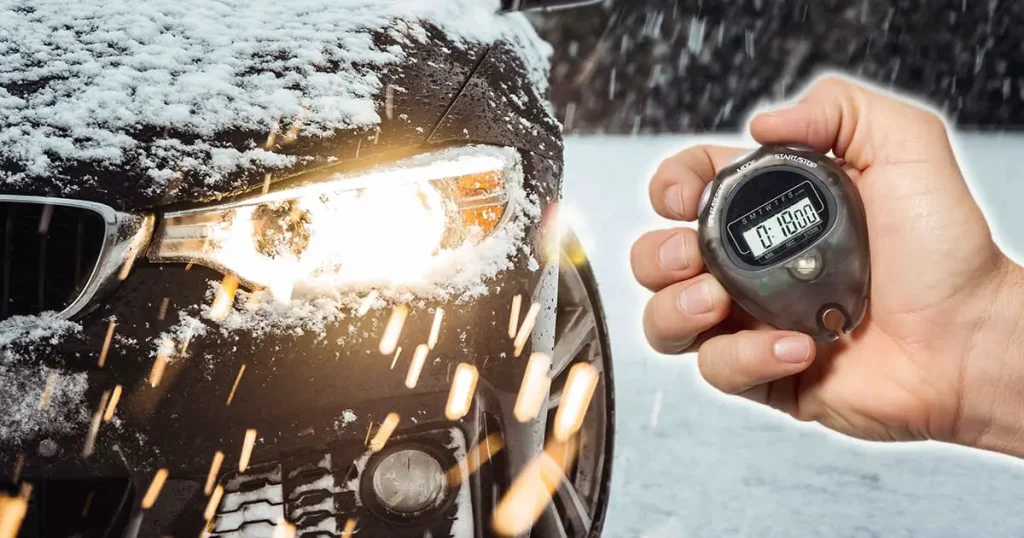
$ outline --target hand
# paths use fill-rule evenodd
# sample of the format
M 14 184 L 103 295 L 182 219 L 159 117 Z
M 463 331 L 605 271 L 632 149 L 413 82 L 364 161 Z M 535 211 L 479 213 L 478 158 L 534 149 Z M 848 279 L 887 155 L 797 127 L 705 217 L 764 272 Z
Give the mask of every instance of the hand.
M 659 352 L 678 353 L 699 345 L 698 364 L 704 379 L 723 392 L 741 395 L 784 411 L 801 420 L 813 420 L 851 436 L 874 440 L 941 439 L 1024 455 L 1024 348 L 1009 346 L 1011 337 L 1024 344 L 1024 277 L 994 244 L 988 227 L 960 172 L 942 120 L 931 112 L 834 76 L 816 82 L 796 105 L 756 116 L 749 125 L 753 137 L 762 144 L 785 143 L 809 146 L 823 153 L 832 151 L 861 192 L 869 227 L 872 279 L 868 313 L 856 330 L 836 343 L 817 347 L 808 335 L 772 329 L 734 305 L 721 285 L 703 270 L 695 230 L 679 228 L 649 232 L 637 240 L 630 255 L 634 273 L 640 283 L 655 292 L 645 309 L 644 326 L 649 341 Z M 696 220 L 698 199 L 717 171 L 743 150 L 716 146 L 691 147 L 664 161 L 649 184 L 653 208 L 664 217 L 689 221 Z

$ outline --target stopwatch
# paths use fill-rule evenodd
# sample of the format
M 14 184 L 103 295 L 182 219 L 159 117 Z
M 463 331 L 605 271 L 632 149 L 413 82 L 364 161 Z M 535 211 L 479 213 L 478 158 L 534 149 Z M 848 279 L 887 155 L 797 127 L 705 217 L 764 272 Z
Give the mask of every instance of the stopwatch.
M 699 206 L 698 228 L 700 247 L 706 267 L 719 281 L 737 304 L 758 319 L 777 328 L 808 333 L 820 342 L 837 340 L 842 332 L 851 332 L 863 319 L 867 306 L 870 278 L 870 257 L 865 211 L 858 190 L 844 170 L 827 156 L 806 148 L 782 146 L 764 146 L 737 159 L 719 171 L 702 195 Z

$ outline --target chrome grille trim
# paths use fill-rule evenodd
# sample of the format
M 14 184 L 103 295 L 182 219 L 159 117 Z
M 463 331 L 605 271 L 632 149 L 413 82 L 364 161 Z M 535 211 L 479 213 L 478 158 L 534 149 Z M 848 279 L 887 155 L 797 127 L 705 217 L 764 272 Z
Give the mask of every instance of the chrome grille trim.
M 0 202 L 27 204 L 64 206 L 91 210 L 102 218 L 105 225 L 105 231 L 99 255 L 90 275 L 81 292 L 57 315 L 62 318 L 69 319 L 80 313 L 89 306 L 97 296 L 113 288 L 117 283 L 122 273 L 126 276 L 135 260 L 141 255 L 152 236 L 154 225 L 154 215 L 119 212 L 106 205 L 96 202 L 50 197 L 15 195 L 0 195 Z

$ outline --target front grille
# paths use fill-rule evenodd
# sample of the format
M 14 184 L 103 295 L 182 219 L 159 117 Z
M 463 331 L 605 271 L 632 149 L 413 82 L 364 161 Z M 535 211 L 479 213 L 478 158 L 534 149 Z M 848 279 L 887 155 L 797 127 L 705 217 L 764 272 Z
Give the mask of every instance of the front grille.
M 346 488 L 338 488 L 331 453 L 320 455 L 313 454 L 306 458 L 292 458 L 285 462 L 253 466 L 245 473 L 231 473 L 223 479 L 224 493 L 210 536 L 214 538 L 243 538 L 249 536 L 272 536 L 275 526 L 283 519 L 292 523 L 296 528 L 296 536 L 303 538 L 333 538 L 342 534 L 338 521 L 338 504 L 336 497 Z
M 0 241 L 0 320 L 16 315 L 31 315 L 46 311 L 61 311 L 73 303 L 85 287 L 99 259 L 106 233 L 106 225 L 103 217 L 96 211 L 83 207 L 27 202 L 0 201 L 0 226 L 4 227 Z

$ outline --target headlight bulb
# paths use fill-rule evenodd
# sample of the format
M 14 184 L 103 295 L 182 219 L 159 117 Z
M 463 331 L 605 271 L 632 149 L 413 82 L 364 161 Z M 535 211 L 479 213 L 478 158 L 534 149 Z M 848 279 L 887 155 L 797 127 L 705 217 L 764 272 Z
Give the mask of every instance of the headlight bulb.
M 308 211 L 304 210 L 294 200 L 262 204 L 253 209 L 251 219 L 254 244 L 256 251 L 269 258 L 276 258 L 286 255 L 300 256 L 308 247 L 311 233 L 311 219 Z

